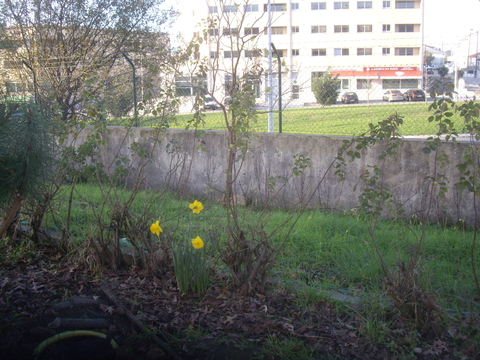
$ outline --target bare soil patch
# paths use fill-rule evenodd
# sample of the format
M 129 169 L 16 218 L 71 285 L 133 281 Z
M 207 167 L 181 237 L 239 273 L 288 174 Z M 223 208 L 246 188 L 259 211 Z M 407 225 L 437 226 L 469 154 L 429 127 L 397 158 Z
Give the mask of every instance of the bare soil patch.
M 395 318 L 395 313 L 385 316 L 385 338 L 376 343 L 367 336 L 365 316 L 353 312 L 339 311 L 330 302 L 322 301 L 300 306 L 296 294 L 287 292 L 284 288 L 272 286 L 267 293 L 248 296 L 225 286 L 223 281 L 213 285 L 204 297 L 179 295 L 173 273 L 168 271 L 153 277 L 136 268 L 114 272 L 105 272 L 99 277 L 71 260 L 39 253 L 34 258 L 5 262 L 0 267 L 0 351 L 3 359 L 34 359 L 33 350 L 44 340 L 56 334 L 81 328 L 103 332 L 108 335 L 106 340 L 80 338 L 78 344 L 73 341 L 66 345 L 64 354 L 47 356 L 45 351 L 41 359 L 139 359 L 212 360 L 283 359 L 273 350 L 272 341 L 287 342 L 294 340 L 311 350 L 315 359 L 480 359 L 479 345 L 469 340 L 480 331 L 480 321 L 473 316 L 464 318 L 448 327 L 440 339 L 429 333 L 421 337 Z M 114 352 L 95 348 L 112 340 L 120 346 Z M 95 349 L 87 356 L 89 349 Z

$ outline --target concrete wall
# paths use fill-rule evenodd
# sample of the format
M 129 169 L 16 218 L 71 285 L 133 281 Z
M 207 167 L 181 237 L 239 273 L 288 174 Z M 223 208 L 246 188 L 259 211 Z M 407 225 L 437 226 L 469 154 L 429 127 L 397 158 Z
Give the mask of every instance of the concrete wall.
M 359 205 L 358 198 L 363 184 L 360 177 L 371 165 L 377 164 L 382 170 L 384 183 L 391 191 L 396 202 L 401 203 L 408 216 L 415 215 L 422 219 L 428 213 L 433 221 L 447 219 L 454 222 L 462 219 L 470 223 L 473 219 L 472 195 L 467 191 L 459 192 L 454 187 L 460 175 L 455 165 L 461 161 L 468 144 L 445 143 L 439 148 L 449 156 L 449 164 L 443 168 L 435 161 L 435 153 L 424 154 L 425 140 L 401 140 L 396 156 L 381 163 L 378 158 L 383 149 L 380 145 L 376 145 L 354 162 L 347 161 L 345 178 L 342 182 L 335 174 L 331 165 L 344 141 L 349 137 L 308 135 L 259 133 L 254 136 L 244 160 L 236 163 L 239 174 L 235 191 L 240 202 L 252 203 L 267 202 L 275 206 L 296 206 L 307 203 L 310 208 L 349 211 Z M 149 128 L 135 128 L 127 132 L 123 127 L 108 127 L 108 134 L 103 135 L 107 145 L 102 151 L 101 156 L 106 167 L 113 166 L 117 156 L 128 156 L 131 160 L 131 181 L 142 165 L 142 161 L 135 156 L 129 148 L 134 141 L 142 144 L 154 155 L 142 170 L 142 185 L 149 188 L 167 187 L 172 190 L 185 192 L 200 198 L 221 199 L 224 186 L 227 145 L 225 131 L 207 131 L 197 137 L 193 131 L 168 129 L 164 134 Z M 440 174 L 447 176 L 448 193 L 445 199 L 431 195 L 431 177 Z M 294 156 L 302 154 L 312 160 L 310 165 L 300 176 L 291 176 L 295 163 Z M 79 132 L 76 144 L 83 143 L 90 129 Z

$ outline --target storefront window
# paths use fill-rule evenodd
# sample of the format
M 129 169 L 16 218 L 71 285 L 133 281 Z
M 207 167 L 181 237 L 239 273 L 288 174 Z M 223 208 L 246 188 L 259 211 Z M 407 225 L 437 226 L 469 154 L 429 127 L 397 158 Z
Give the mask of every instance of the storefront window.
M 382 84 L 382 88 L 385 89 L 401 89 L 418 88 L 419 80 L 417 79 L 383 79 Z

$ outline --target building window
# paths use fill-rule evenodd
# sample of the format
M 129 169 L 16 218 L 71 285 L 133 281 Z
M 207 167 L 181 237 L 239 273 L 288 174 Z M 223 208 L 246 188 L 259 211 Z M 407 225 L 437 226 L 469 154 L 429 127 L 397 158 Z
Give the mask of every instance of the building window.
M 238 35 L 238 28 L 224 28 L 223 31 L 223 35 L 227 36 L 234 35 Z
M 247 12 L 258 12 L 259 10 L 259 5 L 257 4 L 252 4 L 248 5 L 244 5 L 244 11 Z
M 334 32 L 337 33 L 348 33 L 349 31 L 349 25 L 335 25 L 334 28 Z
M 349 81 L 350 83 L 349 79 L 340 79 L 340 88 L 344 90 L 350 89 L 349 88 Z
M 238 88 L 238 84 L 236 81 L 234 86 L 233 82 L 233 78 L 232 74 L 225 74 L 224 81 L 224 88 L 225 94 L 230 96 L 234 94 Z
M 334 9 L 349 9 L 349 2 L 346 2 L 343 1 L 339 2 L 334 2 Z
M 271 34 L 274 35 L 282 35 L 287 34 L 287 29 L 284 25 L 283 27 L 271 27 Z
M 217 13 L 218 13 L 218 6 L 209 6 L 209 12 L 210 14 Z
M 357 48 L 357 56 L 365 56 L 372 55 L 372 48 Z
M 385 89 L 401 89 L 418 88 L 418 79 L 383 79 L 382 84 L 382 88 Z
M 257 27 L 253 27 L 255 28 L 245 28 L 244 31 L 244 35 L 258 35 L 259 33 L 259 28 Z
M 318 25 L 314 26 L 311 26 L 311 33 L 326 33 L 326 26 L 324 25 Z
M 391 1 L 383 1 L 383 8 L 386 9 L 391 7 L 390 2 Z
M 226 13 L 232 13 L 237 12 L 237 8 L 238 9 L 237 5 L 224 5 L 223 8 L 223 12 Z
M 325 10 L 326 8 L 326 2 L 312 2 L 311 5 L 311 10 Z
M 358 33 L 365 32 L 372 32 L 372 25 L 357 25 L 357 31 Z
M 286 11 L 287 7 L 286 4 L 270 4 L 271 11 L 277 12 L 281 12 Z M 268 4 L 265 4 L 264 7 L 264 12 L 268 12 Z
M 312 56 L 326 56 L 326 49 L 312 49 Z
M 190 96 L 198 94 L 206 94 L 207 83 L 205 78 L 191 77 L 176 77 L 175 82 L 176 94 L 179 96 Z
M 273 55 L 276 55 L 277 52 L 279 54 L 277 55 L 281 58 L 286 56 L 287 52 L 287 50 L 283 49 L 277 49 L 276 53 L 274 51 Z
M 389 32 L 391 31 L 391 27 L 390 24 L 383 24 L 382 27 L 382 31 L 385 32 Z
M 294 10 L 299 10 L 299 3 L 291 3 L 291 8 L 292 12 Z
M 254 93 L 256 98 L 260 98 L 261 94 L 261 86 L 260 79 L 256 77 L 252 76 L 247 76 L 246 80 L 248 85 L 250 89 L 246 91 L 252 92 Z
M 419 80 L 417 79 L 401 79 L 401 84 L 400 88 L 408 89 L 413 88 L 419 88 L 419 83 L 418 85 Z
M 372 1 L 357 1 L 357 9 L 371 9 L 372 7 Z
M 411 56 L 415 55 L 415 49 L 413 48 L 395 48 L 395 55 L 398 56 Z
M 397 24 L 395 25 L 396 29 L 396 32 L 415 32 L 415 25 L 413 24 Z
M 175 80 L 175 87 L 177 96 L 191 96 L 191 85 L 190 78 L 188 77 L 177 77 Z
M 398 9 L 411 9 L 415 8 L 415 2 L 413 1 L 396 1 L 395 4 L 395 8 Z
M 382 55 L 390 55 L 390 48 L 382 48 Z
M 357 79 L 357 89 L 361 90 L 368 89 L 369 89 L 372 83 L 373 82 L 369 79 Z
M 300 86 L 298 85 L 292 85 L 292 99 L 299 99 Z
M 292 26 L 291 28 L 291 32 L 294 33 L 299 33 L 299 26 Z
M 400 79 L 383 79 L 382 82 L 382 88 L 385 89 L 399 89 L 400 87 Z
M 238 56 L 238 51 L 224 51 L 224 57 L 227 58 L 237 58 Z
M 291 50 L 292 52 L 292 56 L 299 56 L 299 49 L 293 49 Z
M 247 58 L 260 57 L 262 52 L 261 51 L 260 49 L 256 49 L 252 50 L 245 50 L 245 57 Z
M 218 36 L 219 34 L 219 29 L 215 28 L 216 29 L 209 29 L 209 36 Z
M 348 56 L 349 54 L 349 49 L 347 48 L 335 48 L 334 51 L 334 56 Z
M 216 51 L 210 51 L 210 59 L 215 59 L 219 56 L 218 55 Z

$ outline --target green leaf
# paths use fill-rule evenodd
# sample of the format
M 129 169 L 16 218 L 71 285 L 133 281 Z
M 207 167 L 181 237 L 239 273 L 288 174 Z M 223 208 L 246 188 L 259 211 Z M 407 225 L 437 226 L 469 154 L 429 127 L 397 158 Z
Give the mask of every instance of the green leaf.
M 460 164 L 457 164 L 456 166 L 461 173 L 465 173 L 466 169 L 467 169 L 467 165 L 464 163 Z

